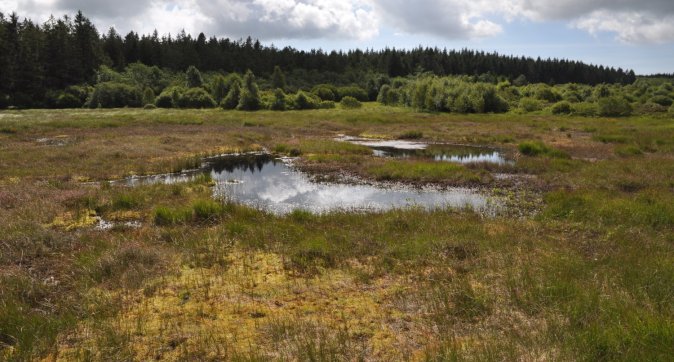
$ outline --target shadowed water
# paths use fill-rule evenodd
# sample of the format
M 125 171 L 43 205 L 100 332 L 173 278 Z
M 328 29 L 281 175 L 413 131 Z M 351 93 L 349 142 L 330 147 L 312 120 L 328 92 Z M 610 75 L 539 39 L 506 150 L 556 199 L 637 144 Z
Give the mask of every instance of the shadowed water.
M 489 199 L 475 190 L 463 188 L 453 188 L 445 190 L 438 190 L 430 188 L 396 187 L 381 187 L 370 185 L 358 185 L 334 183 L 321 183 L 312 181 L 310 177 L 289 165 L 290 160 L 276 158 L 270 155 L 258 154 L 246 154 L 248 155 L 224 156 L 207 160 L 202 170 L 179 174 L 161 175 L 151 177 L 128 179 L 125 183 L 130 186 L 148 183 L 172 183 L 188 181 L 203 173 L 209 173 L 215 182 L 214 196 L 270 211 L 279 214 L 283 214 L 299 209 L 320 213 L 338 210 L 357 211 L 378 211 L 415 206 L 427 209 L 448 208 L 464 208 L 468 207 L 485 214 L 493 213 L 496 206 L 487 200 Z

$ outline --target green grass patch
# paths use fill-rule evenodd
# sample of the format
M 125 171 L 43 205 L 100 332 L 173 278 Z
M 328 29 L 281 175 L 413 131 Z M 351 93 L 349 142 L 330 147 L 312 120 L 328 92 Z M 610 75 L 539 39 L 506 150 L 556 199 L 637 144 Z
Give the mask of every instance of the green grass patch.
M 429 182 L 438 181 L 477 183 L 483 183 L 488 181 L 491 177 L 486 173 L 468 169 L 459 164 L 439 162 L 405 161 L 393 160 L 366 168 L 366 173 L 381 181 L 416 181 Z
M 624 144 L 628 142 L 629 138 L 628 137 L 623 135 L 605 134 L 601 134 L 597 135 L 594 135 L 592 138 L 593 140 L 604 143 L 620 144 Z
M 198 223 L 219 221 L 222 217 L 236 209 L 236 205 L 229 203 L 224 203 L 213 200 L 196 200 L 188 207 L 173 207 L 161 206 L 154 209 L 154 223 L 159 226 L 165 226 L 189 223 L 191 222 Z
M 192 219 L 192 210 L 188 208 L 174 208 L 163 206 L 159 206 L 154 211 L 154 215 L 153 219 L 155 224 L 159 226 L 166 226 L 185 223 Z
M 372 154 L 372 150 L 366 146 L 358 145 L 346 142 L 342 142 L 330 140 L 310 139 L 300 141 L 299 148 L 303 154 L 351 154 L 368 155 Z
M 638 146 L 632 145 L 627 145 L 629 146 L 617 147 L 615 151 L 616 155 L 623 157 L 626 157 L 643 155 L 643 151 Z
M 539 156 L 546 156 L 554 158 L 559 158 L 566 159 L 571 158 L 566 152 L 552 148 L 539 141 L 526 141 L 518 144 L 518 149 L 520 153 L 526 156 L 534 157 Z
M 143 200 L 142 196 L 141 196 L 136 193 L 125 193 L 123 194 L 119 194 L 113 197 L 112 202 L 112 208 L 115 210 L 129 210 L 137 208 L 143 204 Z
M 547 207 L 544 211 L 545 216 L 553 218 L 570 220 L 583 223 L 616 226 L 635 226 L 657 229 L 665 229 L 674 227 L 674 198 L 671 193 L 661 193 L 645 191 L 627 195 L 618 195 L 597 190 L 593 192 L 587 191 L 570 192 L 564 191 L 559 191 L 551 193 L 546 196 Z

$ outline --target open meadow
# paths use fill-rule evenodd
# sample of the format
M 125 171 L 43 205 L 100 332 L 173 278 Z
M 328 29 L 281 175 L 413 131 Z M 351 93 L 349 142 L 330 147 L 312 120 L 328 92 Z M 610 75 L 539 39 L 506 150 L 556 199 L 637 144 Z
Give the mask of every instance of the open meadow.
M 670 112 L 614 118 L 535 113 L 471 114 L 424 113 L 370 102 L 357 109 L 325 109 L 289 112 L 156 109 L 9 110 L 0 112 L 0 360 L 92 361 L 171 360 L 349 360 L 517 360 L 666 361 L 674 354 L 674 119 Z M 203 173 L 180 182 L 125 184 L 129 177 L 180 172 L 200 167 L 204 157 L 257 151 L 292 158 L 292 169 L 311 176 L 312 182 L 443 189 L 466 188 L 499 202 L 499 211 L 487 213 L 471 208 L 439 208 L 406 207 L 380 211 L 342 210 L 314 213 L 304 210 L 275 213 L 213 195 L 221 181 Z M 377 157 L 367 145 L 341 141 L 345 135 L 370 140 L 393 140 L 486 147 L 499 151 L 509 162 L 450 163 L 419 157 Z

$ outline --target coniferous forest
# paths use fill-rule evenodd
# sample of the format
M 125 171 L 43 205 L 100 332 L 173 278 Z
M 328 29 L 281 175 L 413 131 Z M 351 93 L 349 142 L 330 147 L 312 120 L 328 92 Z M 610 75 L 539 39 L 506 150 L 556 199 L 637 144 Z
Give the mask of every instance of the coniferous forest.
M 140 34 L 132 31 L 125 35 L 118 33 L 113 27 L 104 33 L 99 31 L 86 16 L 79 12 L 73 17 L 51 18 L 42 25 L 28 19 L 21 19 L 18 14 L 0 15 L 0 107 L 14 106 L 20 108 L 53 106 L 55 93 L 75 85 L 93 85 L 98 82 L 97 75 L 102 66 L 120 72 L 135 63 L 158 67 L 165 72 L 183 72 L 192 65 L 203 72 L 240 73 L 250 70 L 260 77 L 270 77 L 275 67 L 281 67 L 295 83 L 295 89 L 310 88 L 318 84 L 351 85 L 355 84 L 367 89 L 367 84 L 358 84 L 381 76 L 398 77 L 425 73 L 439 76 L 460 75 L 479 76 L 484 80 L 506 80 L 516 83 L 542 83 L 555 84 L 578 83 L 593 85 L 604 83 L 631 84 L 637 79 L 633 71 L 594 65 L 563 59 L 546 59 L 510 56 L 469 50 L 452 50 L 431 48 L 337 51 L 326 52 L 321 50 L 302 51 L 288 47 L 280 49 L 273 46 L 266 46 L 251 38 L 236 40 L 206 36 L 202 33 L 195 38 L 183 32 L 176 35 Z

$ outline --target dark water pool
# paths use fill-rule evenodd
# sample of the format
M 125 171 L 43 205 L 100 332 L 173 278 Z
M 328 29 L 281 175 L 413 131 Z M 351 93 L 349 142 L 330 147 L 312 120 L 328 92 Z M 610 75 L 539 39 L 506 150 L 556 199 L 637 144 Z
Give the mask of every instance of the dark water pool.
M 487 197 L 476 190 L 464 188 L 454 188 L 443 190 L 428 188 L 417 188 L 402 186 L 392 187 L 315 182 L 307 175 L 291 166 L 292 159 L 283 159 L 265 154 L 244 154 L 206 159 L 202 169 L 183 173 L 133 178 L 122 181 L 129 186 L 152 183 L 167 183 L 186 182 L 202 174 L 210 174 L 215 182 L 214 196 L 267 210 L 280 215 L 299 209 L 320 213 L 338 210 L 357 211 L 382 211 L 396 208 L 413 207 L 421 207 L 427 209 L 450 208 L 470 208 L 485 214 L 493 214 L 498 206 Z

